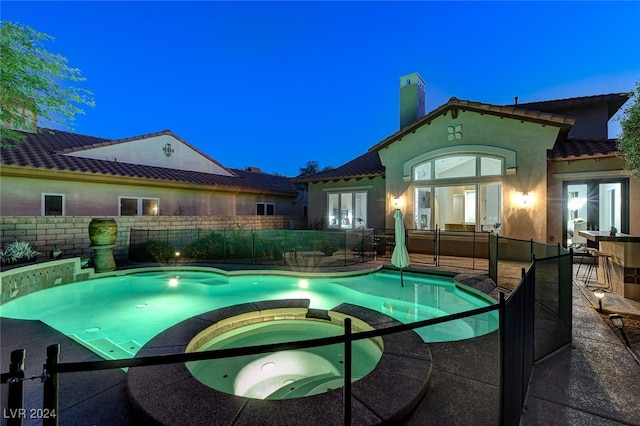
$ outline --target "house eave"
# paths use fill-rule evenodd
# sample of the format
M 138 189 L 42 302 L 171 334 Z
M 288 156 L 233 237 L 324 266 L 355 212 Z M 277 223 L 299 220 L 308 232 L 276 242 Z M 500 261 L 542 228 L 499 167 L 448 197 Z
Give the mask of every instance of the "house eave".
M 60 180 L 65 181 L 80 181 L 88 183 L 117 184 L 122 185 L 196 190 L 201 191 L 209 191 L 239 193 L 256 193 L 278 195 L 293 197 L 298 194 L 293 192 L 264 190 L 232 186 L 194 183 L 193 182 L 175 181 L 160 179 L 116 176 L 107 174 L 82 172 L 63 170 L 6 165 L 2 165 L 0 172 L 0 176 L 4 176 Z

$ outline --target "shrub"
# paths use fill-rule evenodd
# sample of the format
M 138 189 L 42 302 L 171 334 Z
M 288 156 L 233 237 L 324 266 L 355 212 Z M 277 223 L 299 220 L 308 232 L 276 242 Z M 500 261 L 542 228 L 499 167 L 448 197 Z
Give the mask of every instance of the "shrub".
M 0 258 L 2 264 L 8 264 L 31 260 L 38 256 L 40 253 L 35 250 L 31 247 L 29 242 L 23 241 L 15 241 L 10 243 L 4 251 L 0 250 Z
M 156 240 L 150 240 L 150 241 L 140 244 L 136 248 L 136 255 L 129 254 L 131 259 L 133 260 L 145 262 L 167 262 L 175 256 L 175 250 L 173 246 L 167 242 Z
M 194 259 L 220 259 L 224 258 L 224 251 L 225 241 L 223 236 L 214 232 L 207 236 L 202 238 L 186 247 L 184 251 L 186 257 Z

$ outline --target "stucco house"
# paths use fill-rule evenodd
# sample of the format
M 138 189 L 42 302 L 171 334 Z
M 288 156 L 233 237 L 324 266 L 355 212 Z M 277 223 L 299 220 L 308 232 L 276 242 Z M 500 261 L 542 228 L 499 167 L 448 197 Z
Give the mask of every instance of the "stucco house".
M 24 132 L 26 141 L 1 150 L 0 215 L 4 216 L 201 216 L 302 215 L 306 200 L 293 184 L 291 178 L 263 173 L 258 168 L 238 169 L 227 168 L 168 130 L 123 139 L 113 140 L 56 130 L 42 129 L 36 133 Z
M 397 207 L 404 211 L 406 228 L 415 230 L 490 231 L 508 237 L 571 246 L 580 243 L 573 227 L 608 230 L 612 226 L 625 233 L 640 234 L 640 181 L 629 178 L 623 171 L 623 161 L 616 156 L 616 140 L 608 138 L 608 122 L 630 97 L 631 93 L 618 93 L 539 102 L 496 105 L 454 98 L 430 112 L 425 112 L 425 82 L 418 73 L 400 77 L 400 130 L 375 144 L 360 156 L 334 169 L 299 178 L 295 182 L 309 185 L 309 222 L 323 223 L 328 229 L 375 228 L 393 228 L 393 213 Z

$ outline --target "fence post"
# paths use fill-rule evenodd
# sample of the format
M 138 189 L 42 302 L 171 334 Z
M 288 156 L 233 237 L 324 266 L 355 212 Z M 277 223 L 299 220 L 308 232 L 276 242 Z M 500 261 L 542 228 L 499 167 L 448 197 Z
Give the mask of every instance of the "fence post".
M 434 265 L 439 267 L 438 263 L 439 249 L 439 237 L 440 239 L 438 225 L 436 225 L 434 236 Z
M 475 269 L 476 250 L 476 235 L 477 233 L 474 229 L 473 234 L 473 246 L 472 251 L 473 255 L 472 260 L 472 269 L 476 270 Z
M 255 230 L 253 227 L 251 232 L 252 236 L 252 265 L 255 265 L 256 263 L 256 259 L 255 240 Z
M 46 364 L 44 365 L 47 376 L 44 382 L 43 391 L 43 410 L 48 415 L 43 417 L 43 426 L 58 426 L 59 406 L 59 390 L 58 373 L 52 371 L 54 366 L 58 364 L 59 360 L 60 348 L 60 344 L 54 344 L 47 347 L 47 355 Z
M 345 230 L 344 233 L 344 259 L 343 257 L 344 266 L 348 265 L 347 264 L 347 255 L 348 239 L 347 230 Z
M 533 238 L 530 238 L 530 261 L 533 261 L 534 257 L 534 243 Z
M 8 418 L 7 422 L 7 426 L 22 426 L 24 415 L 24 403 L 23 380 L 25 376 L 24 371 L 24 364 L 26 349 L 19 349 L 11 352 L 9 373 L 10 377 L 8 381 L 8 412 L 3 412 L 3 418 Z
M 344 321 L 344 334 L 345 338 L 344 357 L 344 368 L 343 407 L 344 425 L 347 426 L 351 425 L 351 386 L 352 364 L 351 326 L 351 318 L 346 317 Z
M 500 292 L 499 295 L 499 371 L 499 375 L 500 379 L 499 384 L 499 425 L 502 426 L 505 424 L 504 412 L 505 408 L 505 389 L 506 391 L 505 383 L 506 379 L 505 368 L 505 361 L 506 339 L 505 326 L 506 322 L 505 313 L 506 315 L 504 292 Z

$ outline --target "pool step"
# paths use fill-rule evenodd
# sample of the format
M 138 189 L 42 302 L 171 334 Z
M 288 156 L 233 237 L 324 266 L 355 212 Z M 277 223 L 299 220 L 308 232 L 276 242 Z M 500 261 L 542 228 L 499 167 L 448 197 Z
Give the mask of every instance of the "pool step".
M 264 399 L 282 399 L 302 397 L 317 393 L 326 392 L 327 390 L 341 388 L 343 385 L 343 378 L 331 373 L 324 374 L 305 378 L 284 386 L 275 391 L 266 398 Z
M 106 359 L 121 359 L 133 357 L 141 347 L 139 343 L 133 340 L 120 343 L 116 343 L 108 338 L 100 338 L 88 340 L 81 339 L 78 335 L 73 334 L 68 337 L 79 343 Z

